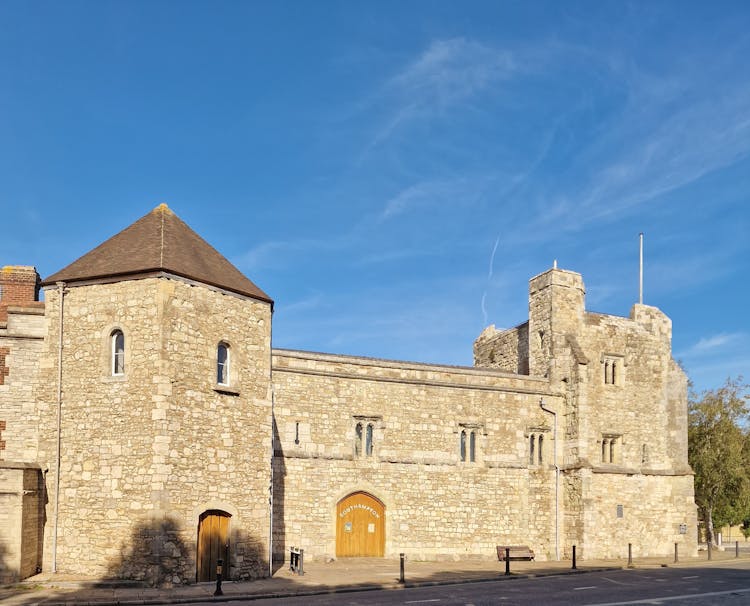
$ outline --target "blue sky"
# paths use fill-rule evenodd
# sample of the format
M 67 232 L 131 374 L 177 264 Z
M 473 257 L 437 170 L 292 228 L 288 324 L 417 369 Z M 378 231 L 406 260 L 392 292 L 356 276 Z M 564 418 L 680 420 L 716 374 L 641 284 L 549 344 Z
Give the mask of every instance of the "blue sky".
M 92 2 L 33 2 L 1 0 L 0 9 L 0 264 L 31 264 L 47 277 L 163 202 L 275 299 L 275 346 L 451 364 L 471 364 L 473 340 L 487 323 L 509 328 L 527 319 L 528 278 L 557 264 L 584 274 L 589 310 L 627 316 L 638 295 L 638 233 L 645 232 L 644 302 L 662 308 L 673 320 L 673 349 L 699 390 L 719 386 L 727 376 L 750 375 L 749 271 L 750 193 L 750 9 L 746 2 Z

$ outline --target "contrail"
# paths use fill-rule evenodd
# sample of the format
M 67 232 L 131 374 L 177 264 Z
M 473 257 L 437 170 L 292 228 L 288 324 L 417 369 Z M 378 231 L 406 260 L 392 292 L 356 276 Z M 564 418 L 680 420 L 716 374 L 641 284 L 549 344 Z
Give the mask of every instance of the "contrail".
M 500 235 L 498 235 L 494 244 L 490 258 L 489 266 L 488 279 L 487 277 L 488 282 L 492 279 L 494 268 L 494 260 L 497 249 L 499 245 Z M 485 290 L 482 296 L 481 303 L 481 308 L 483 316 L 483 325 L 487 327 L 488 317 L 485 304 L 486 301 L 487 291 Z
M 498 235 L 496 240 L 492 251 L 489 265 L 489 269 L 488 280 L 492 278 L 493 272 L 495 254 L 499 244 L 500 235 Z

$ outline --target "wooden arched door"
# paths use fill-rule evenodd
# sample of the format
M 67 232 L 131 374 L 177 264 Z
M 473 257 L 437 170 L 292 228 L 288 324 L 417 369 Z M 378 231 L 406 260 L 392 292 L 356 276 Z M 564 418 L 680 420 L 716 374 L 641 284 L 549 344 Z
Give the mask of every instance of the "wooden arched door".
M 229 528 L 230 514 L 219 510 L 209 510 L 200 515 L 198 529 L 197 558 L 197 581 L 215 581 L 218 561 L 221 557 L 223 561 L 222 579 L 227 580 L 229 576 Z
M 344 498 L 337 504 L 336 519 L 336 557 L 380 557 L 384 556 L 385 540 L 385 507 L 383 503 L 368 493 L 362 492 L 356 492 Z

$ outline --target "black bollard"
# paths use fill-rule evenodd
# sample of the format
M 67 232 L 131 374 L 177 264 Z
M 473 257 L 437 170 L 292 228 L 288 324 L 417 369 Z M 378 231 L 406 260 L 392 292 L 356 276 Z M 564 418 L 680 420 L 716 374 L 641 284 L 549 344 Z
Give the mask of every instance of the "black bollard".
M 576 562 L 576 547 L 574 544 L 572 547 L 572 569 L 575 570 L 577 569 Z
M 399 583 L 404 584 L 405 582 L 405 555 L 404 553 L 400 553 L 400 574 Z
M 299 550 L 298 569 L 298 576 L 303 576 L 304 574 L 303 564 L 304 560 L 304 549 L 300 548 Z
M 712 560 L 712 543 L 713 542 L 709 541 L 707 543 L 707 554 L 708 560 Z
M 218 596 L 224 595 L 223 594 L 221 587 L 223 567 L 223 559 L 219 558 L 218 561 L 216 571 L 216 587 L 215 591 L 213 595 Z
M 628 565 L 630 568 L 633 564 L 632 559 L 632 544 L 630 543 L 628 543 Z
M 675 542 L 674 547 L 674 563 L 678 563 L 678 544 L 679 543 Z
M 739 558 L 739 541 L 736 541 L 735 550 L 735 557 L 738 558 Z
M 510 549 L 506 546 L 505 553 L 505 575 L 510 575 L 510 559 L 509 555 Z

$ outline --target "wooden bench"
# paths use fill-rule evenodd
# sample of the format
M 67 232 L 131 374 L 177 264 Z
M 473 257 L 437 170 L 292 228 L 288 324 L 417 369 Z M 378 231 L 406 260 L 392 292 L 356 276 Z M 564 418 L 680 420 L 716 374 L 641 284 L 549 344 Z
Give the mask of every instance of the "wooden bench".
M 496 545 L 498 561 L 505 561 L 506 553 L 506 549 L 508 549 L 509 560 L 534 560 L 535 555 L 532 549 L 524 545 Z

